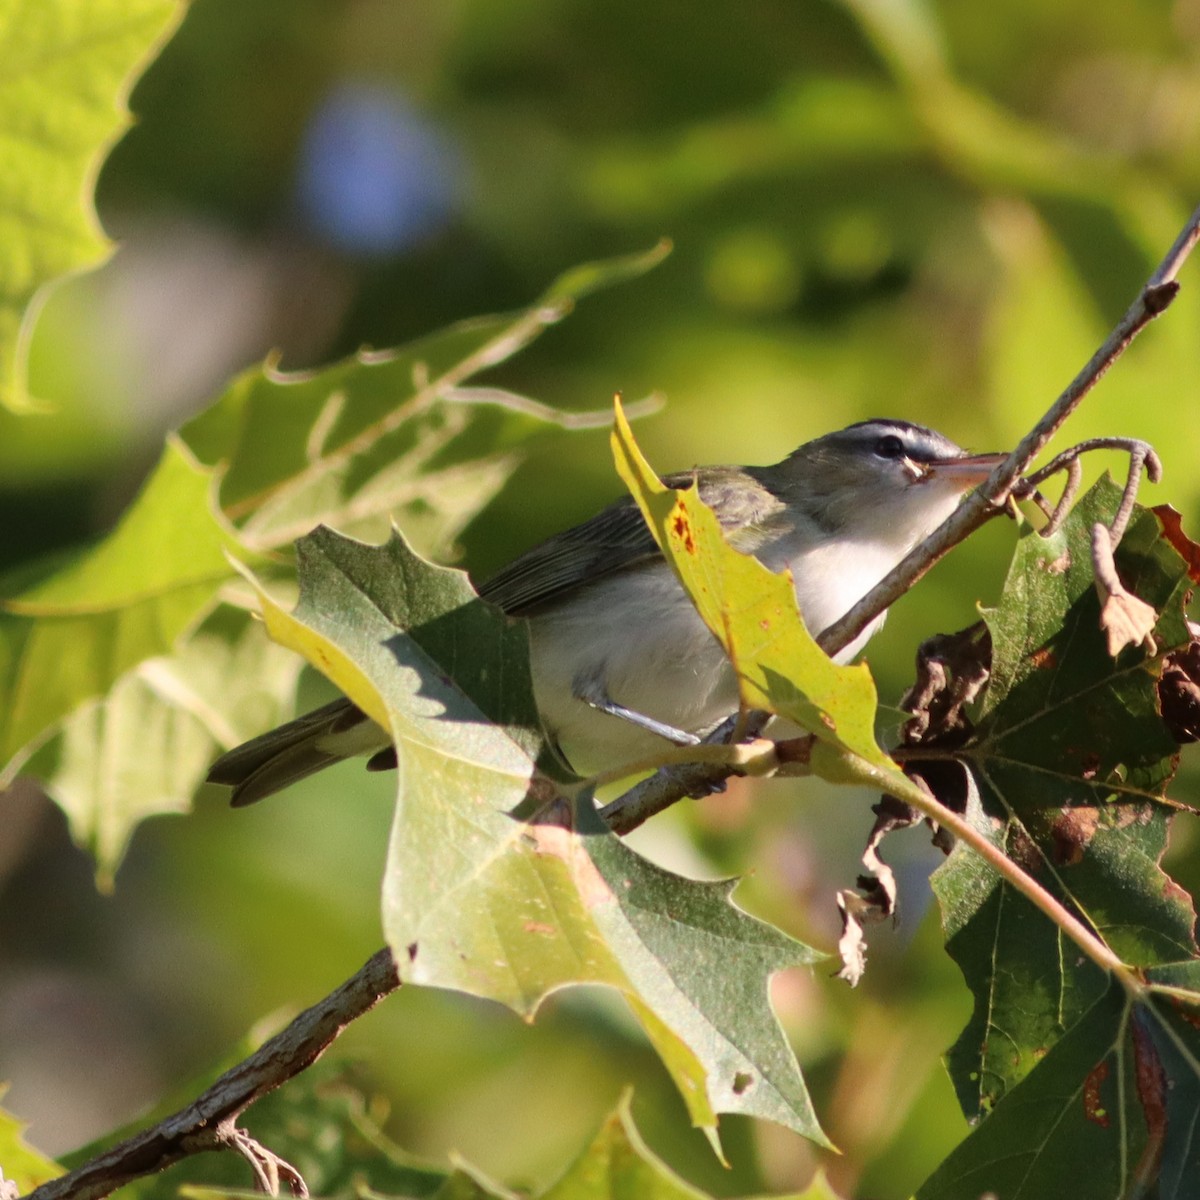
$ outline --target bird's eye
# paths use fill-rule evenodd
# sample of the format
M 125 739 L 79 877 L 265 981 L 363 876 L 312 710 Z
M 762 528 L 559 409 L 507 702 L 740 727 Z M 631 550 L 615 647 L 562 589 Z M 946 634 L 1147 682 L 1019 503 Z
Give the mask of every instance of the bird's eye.
M 886 435 L 877 441 L 874 451 L 878 457 L 889 459 L 897 459 L 903 457 L 905 453 L 904 445 L 900 438 L 894 435 Z

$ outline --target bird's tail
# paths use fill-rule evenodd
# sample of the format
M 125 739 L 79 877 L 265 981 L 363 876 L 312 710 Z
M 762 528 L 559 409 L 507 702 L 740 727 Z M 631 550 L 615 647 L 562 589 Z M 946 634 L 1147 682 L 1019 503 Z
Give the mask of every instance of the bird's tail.
M 391 743 L 389 735 L 348 699 L 342 697 L 231 749 L 212 764 L 206 781 L 232 787 L 231 805 L 240 807 L 253 803 L 345 758 L 389 750 Z

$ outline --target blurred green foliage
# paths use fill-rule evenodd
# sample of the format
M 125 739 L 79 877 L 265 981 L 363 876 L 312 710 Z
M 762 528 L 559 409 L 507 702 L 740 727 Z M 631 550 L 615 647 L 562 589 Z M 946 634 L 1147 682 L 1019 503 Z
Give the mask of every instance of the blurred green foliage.
M 980 450 L 1013 444 L 1084 361 L 1149 272 L 1200 195 L 1200 5 L 1190 0 L 1154 5 L 766 0 L 742 6 L 664 0 L 405 0 L 194 0 L 179 31 L 131 95 L 137 124 L 114 149 L 98 181 L 98 214 L 121 246 L 109 266 L 56 292 L 31 347 L 31 389 L 57 411 L 37 418 L 0 413 L 0 569 L 18 570 L 110 527 L 158 453 L 162 432 L 199 410 L 238 369 L 277 349 L 285 366 L 319 365 L 365 344 L 389 347 L 461 318 L 527 304 L 565 266 L 672 237 L 676 253 L 647 278 L 600 296 L 494 375 L 496 382 L 565 408 L 596 409 L 613 393 L 666 392 L 670 407 L 637 431 L 654 465 L 774 460 L 811 435 L 877 413 L 923 421 Z M 143 825 L 111 899 L 100 900 L 60 818 L 24 791 L 6 798 L 0 865 L 0 1072 L 15 1080 L 7 1104 L 34 1121 L 28 1138 L 51 1152 L 106 1130 L 223 1050 L 267 1009 L 315 1000 L 379 944 L 378 899 L 392 785 L 351 768 L 241 814 L 202 794 L 194 816 Z M 406 1146 L 437 1157 L 458 1149 L 496 1178 L 544 1185 L 559 1175 L 631 1080 L 638 1123 L 652 1146 L 693 1181 L 722 1195 L 803 1185 L 816 1158 L 799 1138 L 735 1119 L 721 1125 L 731 1171 L 718 1167 L 647 1044 L 607 995 L 554 1000 L 531 1029 L 483 1002 L 407 988 L 346 1037 L 392 1102 L 388 1131 Z M 916 849 L 901 871 L 905 926 L 876 938 L 868 979 L 857 993 L 802 972 L 781 977 L 775 995 L 828 1134 L 846 1153 L 826 1164 L 840 1192 L 906 1197 L 967 1131 L 938 1060 L 964 1023 L 970 999 L 930 920 L 917 926 L 931 854 Z M 832 942 L 832 891 L 854 875 L 871 798 L 780 785 L 731 793 L 659 819 L 634 841 L 661 860 L 711 875 L 751 870 L 737 898 L 806 941 Z M 318 222 L 303 190 L 316 114 L 349 83 L 386 89 L 450 148 L 456 182 L 439 221 L 385 254 L 348 246 Z M 1162 491 L 1194 527 L 1200 500 L 1200 318 L 1192 264 L 1181 297 L 1089 398 L 1067 435 L 1126 434 L 1155 442 L 1167 468 Z M 619 488 L 602 436 L 556 434 L 539 440 L 490 509 L 460 536 L 463 561 L 483 575 L 532 541 L 589 513 Z M 997 521 L 900 602 L 870 658 L 884 701 L 897 697 L 919 638 L 965 624 L 998 594 L 1013 535 Z M 1200 875 L 1195 833 L 1177 825 L 1174 876 L 1194 890 Z

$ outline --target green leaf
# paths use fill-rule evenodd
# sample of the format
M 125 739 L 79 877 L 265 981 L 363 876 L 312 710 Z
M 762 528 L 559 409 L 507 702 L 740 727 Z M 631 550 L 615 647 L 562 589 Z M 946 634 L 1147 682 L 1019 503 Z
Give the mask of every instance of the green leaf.
M 1113 980 L 1097 994 L 1031 1073 L 1005 1095 L 989 1118 L 957 1148 L 918 1192 L 918 1200 L 948 1200 L 992 1194 L 1011 1200 L 1053 1200 L 1085 1191 L 1090 1200 L 1116 1200 L 1141 1194 L 1176 1200 L 1194 1196 L 1200 1172 L 1200 1143 L 1196 1131 L 1196 1114 L 1200 1107 L 1200 965 L 1193 961 L 1150 970 L 1150 983 L 1174 990 L 1132 1000 Z
M 101 155 L 130 121 L 123 101 L 131 78 L 145 64 L 185 10 L 176 0 L 99 0 L 85 4 L 56 0 L 31 4 L 21 0 L 0 0 L 0 29 L 4 29 L 4 69 L 0 77 L 0 109 L 5 147 L 0 174 L 0 379 L 0 401 L 14 408 L 30 407 L 24 380 L 24 350 L 46 286 L 59 276 L 97 263 L 109 250 L 92 206 L 91 189 Z
M 867 665 L 838 666 L 821 650 L 802 622 L 789 572 L 774 574 L 753 556 L 736 551 L 728 543 L 715 514 L 700 500 L 696 487 L 680 492 L 665 487 L 641 454 L 618 405 L 613 447 L 617 468 L 643 512 L 648 525 L 706 625 L 723 645 L 736 671 L 743 709 L 760 709 L 786 717 L 829 744 L 857 756 L 889 773 L 899 771 L 876 742 L 873 727 L 878 698 Z
M 38 583 L 0 603 L 0 781 L 10 778 L 34 747 L 85 700 L 106 693 L 125 672 L 143 660 L 171 652 L 177 639 L 213 606 L 217 587 L 233 573 L 224 553 L 232 540 L 210 513 L 210 473 L 196 464 L 177 441 L 172 440 L 143 490 L 112 533 L 92 549 L 79 554 Z
M 615 1112 L 609 1116 L 591 1143 L 570 1166 L 564 1175 L 539 1196 L 539 1200 L 685 1200 L 708 1200 L 709 1194 L 686 1183 L 661 1162 L 645 1144 L 633 1121 L 630 1111 L 630 1096 L 626 1095 Z M 779 1197 L 775 1200 L 838 1200 L 819 1175 L 805 1192 Z
M 261 548 L 282 546 L 323 522 L 360 536 L 385 537 L 389 518 L 401 525 L 427 554 L 440 553 L 501 485 L 514 465 L 516 447 L 553 421 L 575 425 L 579 419 L 499 390 L 462 387 L 468 380 L 510 358 L 570 312 L 576 301 L 594 290 L 628 280 L 657 265 L 670 248 L 664 243 L 645 253 L 579 266 L 566 273 L 535 303 L 521 312 L 463 322 L 393 351 L 364 353 L 314 373 L 280 374 L 270 366 L 243 373 L 211 408 L 188 424 L 182 434 L 202 462 L 223 466 L 220 502 L 248 544 Z
M 149 668 L 166 687 L 146 688 L 146 678 L 125 677 L 140 663 L 172 654 L 181 638 L 211 611 L 233 575 L 225 550 L 253 559 L 256 546 L 275 548 L 326 520 L 385 536 L 395 517 L 421 545 L 443 551 L 508 477 L 518 445 L 552 422 L 580 425 L 585 415 L 563 414 L 508 392 L 463 387 L 465 380 L 514 354 L 591 291 L 636 276 L 663 259 L 666 244 L 642 254 L 576 267 L 524 312 L 460 324 L 393 352 L 365 354 L 311 375 L 280 376 L 269 370 L 248 372 L 168 445 L 157 468 L 114 532 L 0 605 L 0 784 L 12 777 L 82 703 L 96 701 L 73 721 L 63 760 L 45 754 L 33 765 L 53 777 L 51 791 L 67 806 L 76 837 L 97 852 L 100 882 L 110 882 L 133 826 L 142 816 L 185 808 L 212 734 L 225 741 L 215 707 L 197 722 L 196 656 Z M 174 756 L 135 755 L 133 770 L 112 755 L 148 721 Z M 204 695 L 240 702 L 245 689 L 234 657 L 218 649 L 214 660 L 235 674 L 204 681 Z M 279 717 L 276 703 L 258 706 L 258 725 L 233 724 L 250 737 Z M 219 478 L 223 514 L 214 502 L 213 476 Z M 170 686 L 162 674 L 178 669 L 183 674 Z
M 66 813 L 74 841 L 94 856 L 99 889 L 109 892 L 135 826 L 147 816 L 187 810 L 215 755 L 289 715 L 300 666 L 299 659 L 262 637 L 261 630 L 237 612 L 209 621 L 171 655 L 146 660 L 120 678 L 103 698 L 89 701 L 67 718 L 45 768 L 34 762 L 46 791 Z
M 28 1145 L 23 1135 L 27 1125 L 0 1107 L 0 1180 L 15 1184 L 19 1194 L 23 1195 L 40 1185 L 64 1173 L 64 1168 Z M 0 1086 L 0 1099 L 7 1089 Z
M 605 983 L 625 994 L 684 1095 L 694 1122 L 712 1132 L 718 1112 L 741 1112 L 770 1118 L 824 1143 L 795 1060 L 768 1004 L 768 976 L 785 966 L 815 961 L 813 951 L 737 909 L 729 900 L 732 883 L 699 883 L 671 874 L 639 858 L 605 829 L 586 798 L 573 809 L 533 763 L 541 741 L 534 733 L 525 630 L 473 596 L 463 574 L 423 563 L 396 536 L 386 547 L 365 547 L 322 529 L 299 543 L 301 600 L 291 615 L 266 599 L 263 610 L 272 636 L 297 649 L 394 734 L 399 760 L 398 800 L 382 900 L 385 931 L 405 981 L 460 990 L 501 1001 L 529 1018 L 550 991 L 575 983 Z
M 1155 517 L 1140 509 L 1116 556 L 1124 584 L 1159 611 L 1156 658 L 1135 647 L 1112 659 L 1105 649 L 1090 561 L 1090 527 L 1113 516 L 1120 491 L 1104 479 L 1084 497 L 1062 530 L 1050 540 L 1028 535 L 1018 547 L 1000 603 L 986 614 L 994 645 L 992 673 L 978 727 L 960 754 L 979 785 L 988 835 L 1087 922 L 1126 962 L 1143 967 L 1193 956 L 1194 913 L 1190 900 L 1159 868 L 1169 825 L 1168 809 L 1159 802 L 1174 773 L 1177 748 L 1164 729 L 1157 707 L 1156 684 L 1165 651 L 1188 641 L 1181 606 L 1188 583 L 1185 565 L 1161 535 Z M 1079 961 L 1060 931 L 1005 885 L 975 856 L 959 848 L 933 878 L 951 951 L 975 996 L 975 1012 L 948 1059 L 961 1104 L 970 1118 L 986 1113 L 1104 993 L 1108 983 L 1100 970 Z

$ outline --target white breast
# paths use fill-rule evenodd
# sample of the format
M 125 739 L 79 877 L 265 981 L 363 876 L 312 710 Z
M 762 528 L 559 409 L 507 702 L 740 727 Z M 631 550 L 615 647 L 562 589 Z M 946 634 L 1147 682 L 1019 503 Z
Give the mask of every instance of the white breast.
M 582 684 L 598 682 L 611 699 L 634 711 L 692 733 L 704 733 L 737 709 L 737 691 L 733 672 L 718 642 L 704 625 L 666 563 L 601 580 L 563 606 L 530 619 L 535 694 L 547 727 L 577 769 L 591 772 L 655 753 L 663 744 L 661 738 L 618 717 L 602 713 L 576 698 Z M 840 617 L 896 563 L 896 552 L 871 544 L 840 544 L 794 553 L 788 544 L 778 543 L 762 556 L 771 569 L 791 568 L 799 607 L 809 629 L 816 635 Z M 836 658 L 848 662 L 882 623 L 882 615 Z

